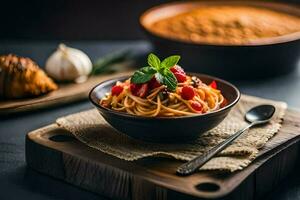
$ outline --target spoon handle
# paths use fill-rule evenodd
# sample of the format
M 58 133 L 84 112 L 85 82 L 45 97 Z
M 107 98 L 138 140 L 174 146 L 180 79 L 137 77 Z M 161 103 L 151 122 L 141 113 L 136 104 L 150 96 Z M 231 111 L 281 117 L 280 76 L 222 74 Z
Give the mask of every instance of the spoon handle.
M 234 134 L 225 140 L 214 147 L 203 154 L 193 159 L 186 163 L 185 163 L 178 167 L 177 172 L 177 174 L 182 175 L 189 175 L 196 171 L 196 170 L 202 166 L 207 162 L 213 157 L 224 149 L 228 146 L 245 131 L 254 125 L 254 123 L 252 123 L 250 124 L 244 128 L 238 131 Z

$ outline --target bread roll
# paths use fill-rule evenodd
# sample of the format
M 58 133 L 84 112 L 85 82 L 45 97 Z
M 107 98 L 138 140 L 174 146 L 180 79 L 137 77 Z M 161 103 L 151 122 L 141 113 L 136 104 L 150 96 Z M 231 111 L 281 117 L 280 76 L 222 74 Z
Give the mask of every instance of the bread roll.
M 29 58 L 21 57 L 11 54 L 7 55 L 0 56 L 0 98 L 5 99 L 9 99 L 29 97 L 39 96 L 48 93 L 57 89 L 58 87 L 53 81 L 52 79 L 47 76 L 43 70 L 39 68 L 37 64 Z

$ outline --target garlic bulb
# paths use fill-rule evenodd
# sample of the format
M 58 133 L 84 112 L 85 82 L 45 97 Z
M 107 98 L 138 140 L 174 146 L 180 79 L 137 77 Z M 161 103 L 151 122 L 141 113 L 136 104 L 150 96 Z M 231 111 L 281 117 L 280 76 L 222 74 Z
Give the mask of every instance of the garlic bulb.
M 60 44 L 58 48 L 48 59 L 46 63 L 46 71 L 50 76 L 59 81 L 74 81 L 78 83 L 86 81 L 89 74 L 91 73 L 92 69 L 92 63 L 88 56 L 85 53 L 80 50 L 73 48 L 68 47 L 64 44 Z

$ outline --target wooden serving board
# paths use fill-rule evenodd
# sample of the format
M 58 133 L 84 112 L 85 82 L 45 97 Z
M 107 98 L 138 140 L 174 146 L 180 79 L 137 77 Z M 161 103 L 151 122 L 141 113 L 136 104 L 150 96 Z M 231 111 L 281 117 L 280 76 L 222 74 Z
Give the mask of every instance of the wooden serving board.
M 271 139 L 261 151 L 256 160 L 243 170 L 233 173 L 205 171 L 196 173 L 190 176 L 182 177 L 176 175 L 176 169 L 182 162 L 169 158 L 152 157 L 132 162 L 122 160 L 103 153 L 87 146 L 76 140 L 70 133 L 54 124 L 42 128 L 29 133 L 26 138 L 26 159 L 28 166 L 36 170 L 93 192 L 116 199 L 123 199 L 146 200 L 155 199 L 159 200 L 176 199 L 236 199 L 251 200 L 261 198 L 281 181 L 295 166 L 299 153 L 298 141 L 300 140 L 300 113 L 295 111 L 288 110 L 282 127 L 278 133 Z
M 13 100 L 0 100 L 0 116 L 10 114 L 40 109 L 73 102 L 85 99 L 87 98 L 90 90 L 97 84 L 107 79 L 129 74 L 131 72 L 121 72 L 123 73 L 110 74 L 93 76 L 89 78 L 86 82 L 78 84 L 74 83 L 63 84 L 59 84 L 59 89 L 50 93 L 49 94 L 34 98 L 21 99 Z

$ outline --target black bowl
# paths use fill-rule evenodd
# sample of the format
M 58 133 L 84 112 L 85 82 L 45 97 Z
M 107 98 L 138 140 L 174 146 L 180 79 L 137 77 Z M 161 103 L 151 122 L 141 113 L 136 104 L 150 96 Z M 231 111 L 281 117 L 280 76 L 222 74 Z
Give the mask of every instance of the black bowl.
M 294 70 L 297 66 L 300 60 L 300 32 L 294 33 L 272 38 L 260 39 L 255 42 L 243 45 L 227 45 L 203 43 L 195 43 L 177 40 L 155 34 L 151 29 L 150 25 L 154 22 L 164 18 L 176 15 L 198 7 L 212 5 L 246 5 L 274 10 L 294 15 L 300 17 L 300 10 L 297 6 L 281 3 L 254 1 L 182 1 L 179 2 L 163 4 L 152 8 L 143 13 L 140 18 L 140 25 L 154 46 L 154 51 L 162 57 L 164 57 L 175 54 L 181 55 L 182 59 L 179 61 L 186 70 L 199 73 L 205 73 L 228 79 L 255 79 L 285 74 Z
M 210 113 L 194 116 L 170 117 L 145 117 L 137 116 L 116 111 L 103 107 L 99 103 L 100 99 L 108 92 L 110 92 L 112 86 L 118 81 L 123 81 L 129 78 L 128 76 L 113 79 L 105 81 L 97 85 L 90 91 L 89 98 L 93 105 L 97 108 L 99 112 L 108 123 L 117 130 L 134 138 L 147 141 L 156 142 L 167 142 L 178 143 L 191 140 L 195 138 L 199 135 L 217 126 L 227 115 L 231 109 L 240 99 L 240 92 L 235 86 L 223 80 L 206 75 L 198 74 L 191 74 L 200 78 L 205 83 L 209 83 L 214 80 L 216 81 L 220 90 L 228 101 L 228 105 L 216 111 Z

